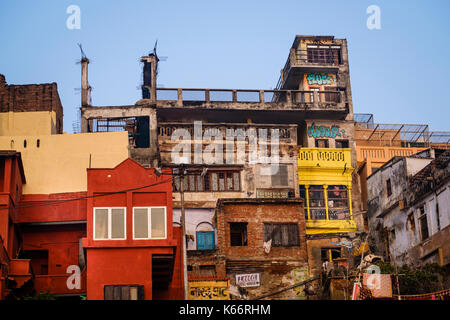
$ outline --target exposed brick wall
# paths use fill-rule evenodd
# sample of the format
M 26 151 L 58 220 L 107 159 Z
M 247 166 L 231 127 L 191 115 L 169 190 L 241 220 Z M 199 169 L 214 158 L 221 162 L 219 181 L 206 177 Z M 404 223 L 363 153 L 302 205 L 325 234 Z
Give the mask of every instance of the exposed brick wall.
M 275 201 L 258 199 L 257 201 L 252 201 L 248 203 L 238 203 L 236 204 L 226 203 L 218 209 L 217 214 L 218 241 L 219 243 L 219 254 L 223 254 L 228 258 L 237 257 L 275 259 L 280 258 L 307 261 L 306 240 L 305 222 L 303 204 L 301 200 L 289 201 L 280 200 L 280 202 Z M 263 249 L 264 237 L 264 230 L 263 223 L 271 223 L 297 223 L 299 228 L 300 246 L 284 247 L 272 247 L 270 253 L 266 254 Z M 230 246 L 230 222 L 247 222 L 247 246 Z
M 22 112 L 45 111 L 54 111 L 56 114 L 56 129 L 57 133 L 62 133 L 63 129 L 63 109 L 58 92 L 56 83 L 55 83 L 20 85 L 8 85 L 5 80 L 4 76 L 0 74 L 0 112 Z
M 226 275 L 230 280 L 230 294 L 236 290 L 231 288 L 237 288 L 236 279 L 236 274 L 256 273 L 260 274 L 260 285 L 256 287 L 243 288 L 248 298 L 252 299 L 260 295 L 276 291 L 298 282 L 295 275 L 298 270 L 308 270 L 308 262 L 303 201 L 299 199 L 241 199 L 225 200 L 221 199 L 218 203 L 216 211 L 216 219 L 218 242 L 218 256 L 221 263 L 216 264 L 218 275 Z M 294 223 L 298 225 L 299 240 L 300 246 L 280 247 L 272 246 L 269 254 L 265 253 L 263 245 L 264 241 L 264 223 Z M 230 222 L 247 222 L 247 246 L 230 246 Z M 281 294 L 277 294 L 274 298 L 294 298 L 299 293 L 291 289 Z M 243 298 L 238 296 L 233 298 Z

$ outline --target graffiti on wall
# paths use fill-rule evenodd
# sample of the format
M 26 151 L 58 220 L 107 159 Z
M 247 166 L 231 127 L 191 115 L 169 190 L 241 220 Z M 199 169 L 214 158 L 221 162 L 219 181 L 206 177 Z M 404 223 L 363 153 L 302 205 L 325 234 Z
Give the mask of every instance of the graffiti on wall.
M 189 300 L 230 300 L 229 294 L 228 281 L 189 281 Z
M 313 122 L 308 128 L 308 136 L 310 137 L 319 138 L 323 137 L 330 138 L 334 138 L 337 136 L 342 136 L 345 132 L 345 130 L 340 130 L 338 126 L 332 125 L 334 126 L 316 126 Z
M 336 82 L 336 76 L 333 74 L 326 74 L 310 73 L 312 74 L 307 74 L 306 78 L 308 82 L 309 85 L 331 85 Z

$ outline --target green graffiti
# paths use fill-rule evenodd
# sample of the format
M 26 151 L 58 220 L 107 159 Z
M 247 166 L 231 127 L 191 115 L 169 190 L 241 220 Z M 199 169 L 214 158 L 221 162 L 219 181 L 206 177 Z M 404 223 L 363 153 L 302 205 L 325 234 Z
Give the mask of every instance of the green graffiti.
M 331 85 L 335 79 L 331 76 L 327 74 L 318 74 L 312 73 L 314 74 L 308 74 L 307 77 L 308 84 L 311 85 L 315 84 L 320 85 Z
M 310 137 L 319 138 L 324 137 L 331 138 L 335 138 L 336 136 L 340 136 L 345 133 L 345 130 L 339 130 L 339 127 L 338 127 L 334 125 L 330 127 L 324 126 L 315 126 L 314 123 L 308 128 L 308 136 Z

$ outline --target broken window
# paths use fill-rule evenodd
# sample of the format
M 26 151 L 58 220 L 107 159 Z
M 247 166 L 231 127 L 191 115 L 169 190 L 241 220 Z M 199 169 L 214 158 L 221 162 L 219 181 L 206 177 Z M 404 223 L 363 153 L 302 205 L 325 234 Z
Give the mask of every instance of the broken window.
M 144 286 L 140 285 L 104 285 L 104 299 L 107 300 L 144 300 Z
M 422 241 L 426 240 L 429 236 L 428 224 L 427 215 L 425 211 L 425 207 L 423 206 L 422 205 L 419 209 L 419 222 L 421 241 Z
M 94 240 L 122 240 L 126 238 L 125 233 L 125 221 L 126 217 L 125 212 L 125 208 L 94 208 Z
M 158 238 L 158 239 L 166 237 L 166 207 L 134 207 L 133 210 L 133 239 L 153 239 Z
M 242 223 L 238 222 L 240 223 L 229 223 L 230 227 L 230 245 L 233 246 L 247 246 L 247 223 Z
M 387 195 L 389 198 L 392 194 L 392 191 L 391 180 L 389 179 L 386 180 L 386 185 Z
M 328 139 L 315 139 L 315 147 L 320 148 L 329 148 L 329 143 Z
M 272 246 L 299 246 L 300 244 L 299 240 L 298 225 L 295 223 L 264 223 L 264 241 L 266 242 L 272 239 Z
M 343 185 L 329 185 L 327 191 L 328 211 L 329 215 L 329 219 L 336 220 L 344 220 L 349 219 L 349 213 L 348 192 L 347 187 Z
M 311 219 L 315 220 L 320 219 L 326 219 L 326 209 L 323 186 L 319 185 L 311 185 L 308 190 L 309 194 L 309 199 L 310 215 Z

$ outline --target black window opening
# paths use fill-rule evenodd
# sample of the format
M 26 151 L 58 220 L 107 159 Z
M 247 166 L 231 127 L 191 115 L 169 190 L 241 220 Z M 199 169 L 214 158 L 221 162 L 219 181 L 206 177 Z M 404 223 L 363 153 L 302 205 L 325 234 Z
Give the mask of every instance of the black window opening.
M 423 241 L 429 238 L 429 234 L 428 225 L 427 215 L 425 211 L 425 207 L 423 206 L 420 207 L 420 212 L 419 221 L 421 241 Z
M 331 262 L 335 259 L 341 258 L 341 250 L 338 248 L 321 248 L 321 259 L 322 263 L 325 262 Z
M 335 140 L 335 148 L 349 148 L 349 141 L 347 140 Z
M 392 194 L 392 189 L 391 180 L 389 179 L 386 180 L 386 185 L 387 195 L 389 198 Z
M 277 247 L 281 247 L 298 246 L 300 245 L 298 229 L 298 225 L 295 223 L 264 223 L 264 241 L 266 242 L 272 240 L 271 246 Z
M 107 300 L 145 300 L 144 291 L 144 286 L 140 285 L 104 285 L 104 299 Z
M 247 246 L 247 223 L 242 223 L 238 222 L 240 223 L 229 223 L 230 225 L 230 245 L 233 246 Z
M 329 148 L 329 143 L 328 139 L 315 139 L 315 147 L 320 148 Z

